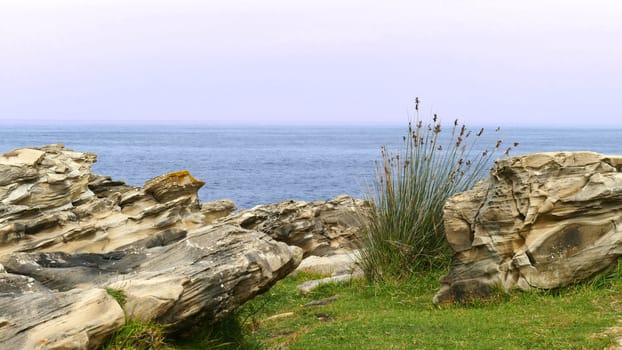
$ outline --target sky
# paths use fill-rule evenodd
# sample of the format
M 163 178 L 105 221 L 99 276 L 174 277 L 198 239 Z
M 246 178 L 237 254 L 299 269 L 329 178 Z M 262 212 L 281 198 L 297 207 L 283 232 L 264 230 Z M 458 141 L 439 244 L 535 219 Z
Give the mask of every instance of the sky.
M 412 114 L 414 97 L 420 97 L 423 117 L 437 112 L 444 121 L 458 119 L 470 125 L 601 127 L 622 126 L 622 0 L 429 1 L 409 0 L 169 0 L 0 0 L 0 124 L 113 123 L 240 125 L 404 125 Z

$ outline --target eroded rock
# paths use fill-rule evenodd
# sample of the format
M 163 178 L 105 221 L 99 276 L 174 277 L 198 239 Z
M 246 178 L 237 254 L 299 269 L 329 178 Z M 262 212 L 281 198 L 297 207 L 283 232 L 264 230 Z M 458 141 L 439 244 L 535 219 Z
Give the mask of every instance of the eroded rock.
M 162 175 L 154 178 L 146 182 L 143 187 L 146 192 L 152 194 L 155 199 L 163 203 L 182 196 L 192 195 L 196 195 L 197 191 L 206 183 L 193 177 L 187 170 L 182 170 L 184 171 L 175 172 Z
M 267 205 L 260 205 L 248 210 L 244 210 L 224 218 L 222 222 L 235 224 L 248 229 L 253 229 L 267 234 L 276 240 L 297 246 L 303 249 L 305 256 L 324 256 L 350 253 L 359 246 L 361 224 L 360 210 L 366 207 L 366 201 L 344 195 L 328 201 L 307 202 L 303 201 L 288 201 Z
M 0 255 L 18 251 L 106 252 L 111 251 L 143 239 L 148 239 L 166 230 L 189 230 L 206 224 L 196 192 L 205 183 L 192 177 L 187 170 L 163 175 L 148 181 L 145 188 L 129 186 L 122 181 L 114 181 L 110 177 L 91 174 L 91 166 L 97 158 L 94 154 L 67 150 L 62 144 L 36 148 L 15 150 L 0 156 L 0 195 Z
M 434 299 L 435 303 L 487 295 L 495 288 L 506 290 L 553 289 L 587 279 L 615 265 L 622 250 L 622 156 L 608 156 L 590 152 L 561 152 L 533 154 L 498 160 L 488 179 L 479 183 L 474 189 L 459 194 L 449 199 L 444 209 L 445 228 L 447 240 L 455 253 L 449 273 L 441 279 L 441 288 Z
M 276 241 L 264 233 L 225 223 L 210 225 L 196 193 L 203 183 L 184 171 L 163 175 L 147 182 L 144 188 L 130 186 L 109 177 L 92 174 L 89 169 L 96 158 L 94 154 L 70 151 L 59 144 L 44 147 L 15 150 L 0 156 L 0 322 L 0 349 L 95 349 L 126 321 L 124 316 L 171 325 L 166 329 L 174 332 L 198 321 L 216 321 L 226 316 L 245 301 L 266 290 L 297 267 L 304 255 L 300 248 Z M 106 292 L 106 288 L 124 291 L 127 296 L 125 310 Z M 225 205 L 215 215 L 223 215 L 230 207 Z
M 226 199 L 205 203 L 201 205 L 201 212 L 203 213 L 205 222 L 208 223 L 214 222 L 216 220 L 225 217 L 229 215 L 237 209 L 233 201 Z
M 44 291 L 18 294 L 8 297 L 0 293 L 0 308 L 2 312 L 0 319 L 0 346 L 4 349 L 94 349 L 98 347 L 117 329 L 123 325 L 125 321 L 124 312 L 117 302 L 104 289 L 96 288 L 78 289 L 63 292 L 56 292 Z
M 228 225 L 217 226 L 206 226 L 192 231 L 183 239 L 165 246 L 143 247 L 135 246 L 131 249 L 111 252 L 106 254 L 49 252 L 27 253 L 14 253 L 0 258 L 7 272 L 37 281 L 38 286 L 43 285 L 48 289 L 40 293 L 47 295 L 59 295 L 74 290 L 84 290 L 109 288 L 123 290 L 127 296 L 126 310 L 130 317 L 167 324 L 172 332 L 200 320 L 218 320 L 227 315 L 242 303 L 268 288 L 294 270 L 303 257 L 301 249 L 277 242 L 262 233 Z M 13 320 L 21 310 L 7 303 L 3 308 L 5 317 L 13 324 L 24 324 L 19 318 Z M 36 318 L 46 310 L 32 307 L 30 317 Z M 7 340 L 0 337 L 0 344 Z

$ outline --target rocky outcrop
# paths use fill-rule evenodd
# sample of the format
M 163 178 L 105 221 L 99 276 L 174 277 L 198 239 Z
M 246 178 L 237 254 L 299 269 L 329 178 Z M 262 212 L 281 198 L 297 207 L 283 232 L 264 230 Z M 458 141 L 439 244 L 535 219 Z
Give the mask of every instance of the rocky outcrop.
M 108 336 L 124 323 L 124 312 L 111 296 L 106 294 L 106 288 L 123 291 L 127 298 L 125 309 L 127 317 L 167 324 L 170 331 L 180 330 L 200 320 L 218 320 L 229 314 L 243 302 L 264 291 L 296 268 L 302 257 L 302 250 L 273 240 L 264 234 L 232 226 L 208 226 L 190 231 L 185 238 L 163 246 L 136 245 L 130 249 L 114 251 L 106 254 L 49 252 L 9 254 L 0 259 L 6 270 L 5 276 L 21 283 L 22 287 L 0 289 L 0 306 L 3 310 L 0 325 L 0 348 L 33 348 L 44 345 L 48 348 L 69 348 L 74 349 L 95 348 Z
M 227 315 L 238 306 L 293 271 L 301 261 L 303 253 L 300 248 L 276 241 L 264 233 L 225 222 L 207 224 L 232 209 L 226 202 L 211 209 L 199 204 L 197 191 L 204 183 L 185 171 L 162 175 L 147 182 L 144 187 L 133 187 L 106 177 L 92 174 L 89 168 L 96 159 L 94 154 L 70 151 L 59 144 L 44 147 L 15 150 L 0 156 L 0 326 L 0 348 L 15 349 L 21 348 L 70 349 L 96 348 L 129 317 L 165 323 L 172 332 L 200 320 L 215 321 Z M 124 311 L 107 291 L 121 290 L 128 296 Z
M 244 228 L 251 229 L 266 233 L 276 240 L 302 248 L 305 256 L 328 256 L 338 254 L 348 254 L 358 247 L 361 224 L 360 212 L 367 207 L 366 201 L 343 195 L 328 201 L 305 202 L 301 201 L 288 201 L 267 205 L 260 205 L 248 210 L 242 211 L 224 218 L 222 222 L 238 225 Z
M 481 182 L 473 189 L 450 198 L 444 209 L 445 228 L 447 240 L 455 253 L 449 273 L 441 279 L 441 288 L 434 299 L 435 303 L 486 295 L 496 288 L 508 291 L 514 289 L 549 289 L 561 287 L 587 279 L 614 266 L 622 252 L 622 156 L 608 156 L 590 152 L 561 152 L 533 154 L 498 160 L 487 180 Z
M 99 252 L 115 250 L 138 240 L 145 239 L 167 230 L 186 231 L 204 224 L 204 216 L 201 212 L 197 192 L 204 182 L 195 179 L 186 171 L 163 175 L 147 182 L 145 188 L 127 186 L 121 181 L 114 181 L 108 177 L 91 174 L 91 166 L 96 160 L 95 154 L 71 151 L 60 145 L 51 145 L 46 147 L 15 150 L 0 156 L 0 234 L 0 255 L 18 251 L 23 252 L 32 251 Z

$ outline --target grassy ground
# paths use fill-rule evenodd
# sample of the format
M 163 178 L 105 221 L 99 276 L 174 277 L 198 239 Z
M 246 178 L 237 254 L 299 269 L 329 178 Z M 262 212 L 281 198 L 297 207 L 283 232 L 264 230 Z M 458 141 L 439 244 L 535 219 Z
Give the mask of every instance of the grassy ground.
M 617 325 L 622 316 L 622 279 L 619 268 L 616 273 L 602 276 L 594 281 L 553 292 L 500 294 L 486 301 L 473 302 L 467 305 L 447 305 L 439 307 L 432 304 L 431 299 L 438 286 L 440 272 L 405 282 L 372 286 L 363 281 L 340 284 L 325 285 L 306 295 L 298 293 L 296 285 L 319 276 L 308 275 L 290 276 L 280 282 L 268 292 L 241 307 L 234 316 L 213 327 L 198 326 L 184 339 L 168 339 L 163 349 L 358 349 L 608 349 L 615 343 L 615 334 L 606 334 L 608 329 Z M 122 337 L 107 349 L 146 348 L 138 344 L 132 347 Z M 318 306 L 304 306 L 310 302 L 335 297 L 335 302 Z M 141 343 L 153 345 L 153 332 L 149 331 L 139 338 L 147 338 Z M 129 333 L 137 334 L 140 327 L 130 324 Z
M 318 276 L 305 275 L 290 276 L 280 282 L 268 292 L 243 306 L 233 319 L 228 320 L 214 330 L 194 332 L 191 340 L 175 344 L 176 349 L 203 349 L 223 341 L 230 343 L 224 349 L 469 349 L 603 349 L 615 344 L 614 335 L 604 335 L 607 329 L 617 325 L 622 316 L 622 280 L 619 270 L 614 273 L 602 276 L 593 282 L 575 286 L 554 292 L 499 294 L 489 300 L 463 305 L 434 306 L 430 301 L 437 288 L 440 272 L 405 282 L 372 286 L 361 280 L 343 284 L 325 285 L 305 296 L 296 290 L 296 285 Z M 306 303 L 335 296 L 337 300 L 327 305 L 304 307 Z M 277 314 L 283 316 L 270 319 Z

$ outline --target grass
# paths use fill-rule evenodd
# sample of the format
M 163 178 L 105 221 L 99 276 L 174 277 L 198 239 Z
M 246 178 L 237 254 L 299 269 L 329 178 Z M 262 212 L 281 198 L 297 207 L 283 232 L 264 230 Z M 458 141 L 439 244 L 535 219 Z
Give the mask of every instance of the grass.
M 127 320 L 125 325 L 114 333 L 112 337 L 103 345 L 102 349 L 113 350 L 133 350 L 156 349 L 166 349 L 168 346 L 165 340 L 165 326 L 163 325 L 151 322 L 143 322 L 136 320 Z
M 616 334 L 608 334 L 607 330 L 617 325 L 622 317 L 622 264 L 615 271 L 602 275 L 589 282 L 554 291 L 525 293 L 498 293 L 485 300 L 476 300 L 466 304 L 436 306 L 430 300 L 438 288 L 441 271 L 436 271 L 407 280 L 375 284 L 362 280 L 345 283 L 323 285 L 308 294 L 302 294 L 295 288 L 298 284 L 321 276 L 308 274 L 286 277 L 267 292 L 246 303 L 231 317 L 213 326 L 198 325 L 182 338 L 172 339 L 149 338 L 154 329 L 163 330 L 162 326 L 131 321 L 106 345 L 105 349 L 148 349 L 181 350 L 216 349 L 231 350 L 288 349 L 524 349 L 602 349 L 613 348 Z M 337 295 L 336 301 L 327 305 L 304 307 L 307 303 Z M 270 319 L 275 314 L 284 316 Z
M 164 349 L 168 346 L 165 341 L 166 326 L 164 325 L 152 322 L 144 322 L 128 318 L 126 313 L 126 320 L 124 326 L 119 329 L 103 344 L 102 349 L 109 350 L 128 350 L 159 349 Z M 106 292 L 113 297 L 125 312 L 125 308 L 127 297 L 123 290 L 111 288 L 106 288 Z
M 115 289 L 107 287 L 106 290 L 107 294 L 108 294 L 114 298 L 119 305 L 123 308 L 124 308 L 127 300 L 127 296 L 123 290 Z
M 604 349 L 615 343 L 614 336 L 604 334 L 608 328 L 616 325 L 622 314 L 622 279 L 618 269 L 615 275 L 609 274 L 595 281 L 556 291 L 527 293 L 497 294 L 485 301 L 475 301 L 465 305 L 447 305 L 439 307 L 432 304 L 431 299 L 438 286 L 439 272 L 399 282 L 379 284 L 370 284 L 362 280 L 341 284 L 324 285 L 306 295 L 299 293 L 295 288 L 299 283 L 318 276 L 301 275 L 287 277 L 266 293 L 243 305 L 236 314 L 239 336 L 253 342 L 251 348 L 239 343 L 223 349 L 461 349 Z M 305 307 L 308 302 L 337 295 L 337 300 L 329 305 Z M 290 316 L 269 319 L 270 316 L 294 313 Z M 202 349 L 202 347 L 182 347 L 179 349 Z
M 484 129 L 474 133 L 455 119 L 447 134 L 436 113 L 429 122 L 425 123 L 419 117 L 419 99 L 415 100 L 416 117 L 413 123 L 409 123 L 407 134 L 403 138 L 403 147 L 393 153 L 382 147 L 381 159 L 376 165 L 376 177 L 370 193 L 371 210 L 364 212 L 370 220 L 364 220 L 363 237 L 364 248 L 361 252 L 363 270 L 370 281 L 408 278 L 414 274 L 448 265 L 450 253 L 444 236 L 443 219 L 443 206 L 449 197 L 470 188 L 480 179 L 504 141 L 496 139 L 483 139 Z M 480 147 L 479 141 L 492 142 L 487 148 Z M 506 148 L 508 154 L 511 148 Z

